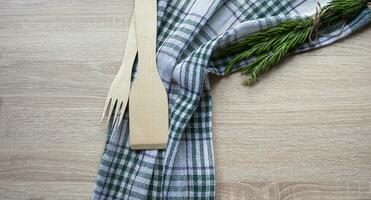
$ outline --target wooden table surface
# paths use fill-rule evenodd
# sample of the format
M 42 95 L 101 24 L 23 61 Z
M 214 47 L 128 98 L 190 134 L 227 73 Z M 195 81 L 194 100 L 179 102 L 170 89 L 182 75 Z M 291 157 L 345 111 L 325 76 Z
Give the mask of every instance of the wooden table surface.
M 0 0 L 0 199 L 12 200 L 35 199 L 88 199 L 93 186 L 107 133 L 98 126 L 105 96 L 112 80 L 120 65 L 133 6 L 133 0 L 11 0 Z M 329 47 L 292 57 L 264 77 L 262 81 L 252 88 L 247 88 L 241 85 L 242 78 L 238 73 L 226 78 L 213 77 L 214 116 L 213 121 L 214 146 L 217 171 L 217 199 L 251 199 L 260 200 L 323 199 L 330 200 L 371 199 L 371 28 L 366 29 Z

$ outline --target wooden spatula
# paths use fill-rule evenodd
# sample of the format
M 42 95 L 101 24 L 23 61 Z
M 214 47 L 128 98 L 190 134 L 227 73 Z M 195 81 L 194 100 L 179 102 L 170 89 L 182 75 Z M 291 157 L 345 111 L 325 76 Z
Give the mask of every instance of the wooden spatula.
M 136 40 L 136 34 L 135 19 L 133 14 L 130 25 L 126 47 L 122 63 L 118 72 L 115 78 L 112 83 L 109 91 L 107 95 L 104 107 L 101 122 L 103 126 L 103 122 L 110 121 L 111 115 L 114 119 L 116 116 L 120 124 L 123 117 L 123 114 L 127 105 L 129 97 L 131 80 L 132 68 L 137 53 Z M 112 113 L 116 103 L 116 108 L 113 114 Z M 103 120 L 107 117 L 106 121 Z
M 135 0 L 135 14 L 136 30 L 138 54 L 138 61 L 137 72 L 131 90 L 129 104 L 130 143 L 130 147 L 133 149 L 162 149 L 166 148 L 168 136 L 168 107 L 167 94 L 158 72 L 156 62 L 156 49 L 157 27 L 157 0 Z

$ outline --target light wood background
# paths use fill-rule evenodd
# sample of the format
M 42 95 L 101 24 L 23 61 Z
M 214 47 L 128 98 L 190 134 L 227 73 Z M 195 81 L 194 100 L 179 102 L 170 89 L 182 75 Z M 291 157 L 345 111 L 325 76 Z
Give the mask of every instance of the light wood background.
M 54 199 L 89 199 L 102 153 L 106 132 L 98 126 L 105 96 L 111 82 L 120 65 L 133 6 L 133 0 L 0 0 L 0 199 L 20 200 L 27 199 L 39 200 Z M 214 115 L 213 129 L 217 170 L 217 199 L 290 200 L 296 199 L 305 200 L 367 200 L 371 199 L 371 50 L 370 27 L 330 47 L 291 57 L 283 64 L 263 78 L 262 82 L 251 88 L 241 86 L 242 77 L 236 73 L 228 78 L 213 78 Z

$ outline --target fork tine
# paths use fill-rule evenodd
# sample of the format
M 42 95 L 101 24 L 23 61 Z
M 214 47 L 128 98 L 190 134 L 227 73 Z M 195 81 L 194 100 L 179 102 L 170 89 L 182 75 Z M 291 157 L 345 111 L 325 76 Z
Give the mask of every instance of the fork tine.
M 123 103 L 122 106 L 120 110 L 119 111 L 118 122 L 119 126 L 122 122 L 122 120 L 124 116 L 125 109 L 122 107 L 124 107 Z
M 122 124 L 121 123 L 123 120 L 125 113 L 126 109 L 128 109 L 128 101 L 127 99 L 123 99 L 123 101 L 121 103 L 121 107 L 119 111 L 119 119 L 118 124 Z
M 121 124 L 123 120 L 126 113 L 124 112 L 128 111 L 129 106 L 128 104 L 128 100 L 126 100 L 124 99 L 122 103 L 122 104 L 121 108 L 119 112 L 120 112 L 119 124 Z
M 118 115 L 122 105 L 122 101 L 121 101 L 118 99 L 116 103 L 116 106 L 113 117 L 117 120 L 119 116 L 116 115 Z
M 111 115 L 114 113 L 112 113 L 114 109 L 117 105 L 117 99 L 115 98 L 116 99 L 112 99 L 111 102 L 111 107 L 110 105 L 108 116 L 106 122 L 107 120 L 107 124 L 109 124 L 111 120 L 114 120 L 115 118 L 115 116 Z
M 109 107 L 111 103 L 111 97 L 110 99 L 109 94 L 106 98 L 104 106 L 102 115 L 101 120 L 101 125 L 103 125 L 103 121 L 106 116 L 107 116 L 107 112 Z

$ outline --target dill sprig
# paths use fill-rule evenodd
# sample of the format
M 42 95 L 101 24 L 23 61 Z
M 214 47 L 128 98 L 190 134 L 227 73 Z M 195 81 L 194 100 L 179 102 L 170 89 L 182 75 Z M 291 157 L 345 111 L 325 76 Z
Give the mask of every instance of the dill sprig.
M 217 57 L 221 56 L 226 57 L 231 55 L 238 54 L 228 63 L 225 74 L 229 74 L 234 66 L 239 62 L 251 58 L 256 58 L 246 66 L 239 69 L 241 73 L 248 76 L 248 78 L 245 82 L 246 85 L 252 85 L 257 81 L 259 76 L 281 61 L 283 58 L 303 44 L 317 39 L 321 29 L 329 27 L 341 21 L 347 22 L 353 19 L 363 10 L 367 8 L 367 4 L 369 0 L 332 0 L 331 2 L 322 8 L 319 6 L 315 15 L 311 18 L 292 20 L 283 22 L 278 25 L 250 35 L 240 41 L 221 48 L 217 50 Z

